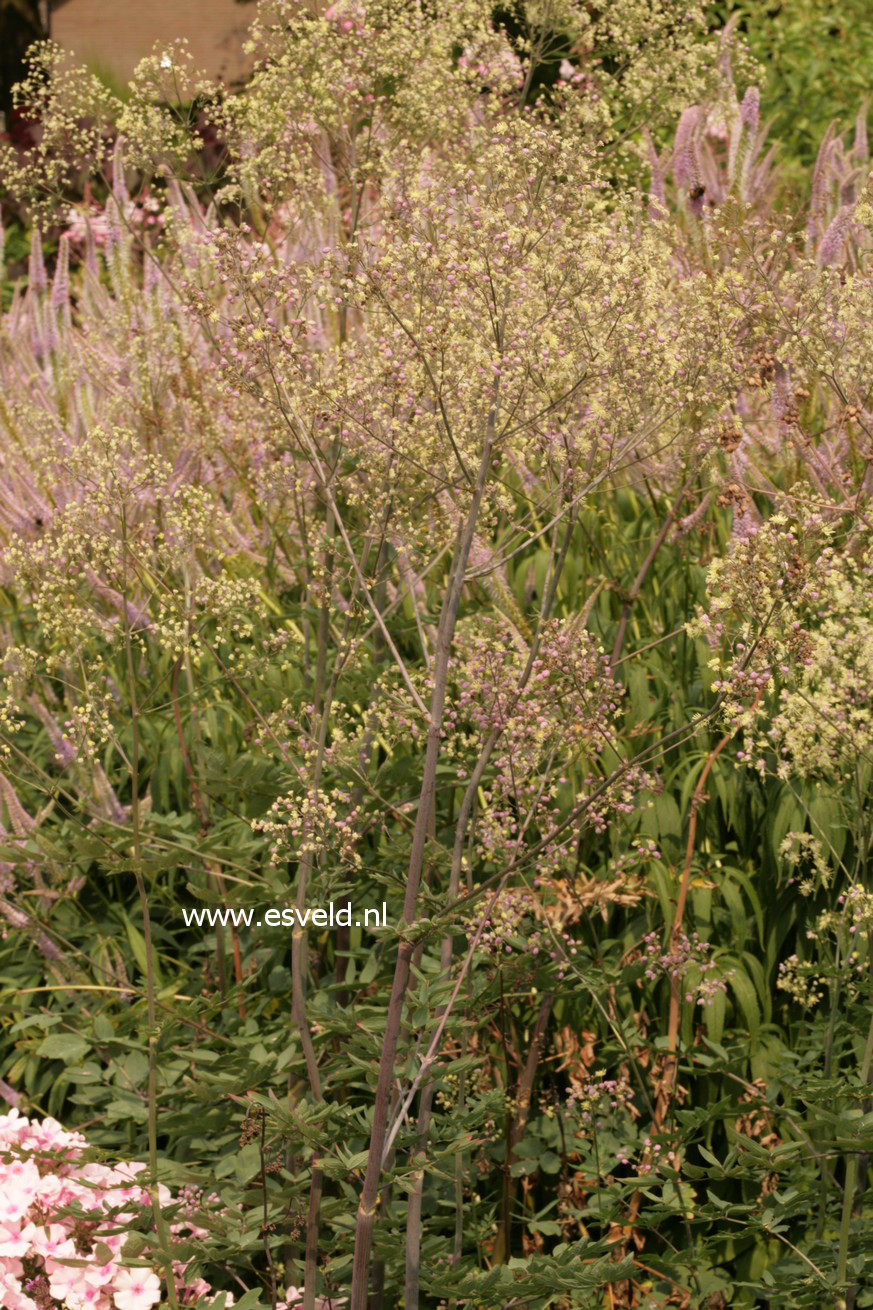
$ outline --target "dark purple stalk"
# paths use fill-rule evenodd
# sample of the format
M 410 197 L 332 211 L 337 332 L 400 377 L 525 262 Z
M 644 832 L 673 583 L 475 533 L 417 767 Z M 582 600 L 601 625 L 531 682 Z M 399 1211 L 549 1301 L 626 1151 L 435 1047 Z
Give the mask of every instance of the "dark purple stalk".
M 434 803 L 451 649 L 466 570 L 491 459 L 494 419 L 492 415 L 484 445 L 472 501 L 456 546 L 451 576 L 441 612 L 436 643 L 424 769 L 410 855 L 401 924 L 412 925 L 415 920 L 431 811 Z M 390 1100 L 396 1054 L 414 945 L 408 938 L 401 941 L 395 969 L 378 1074 L 367 1167 L 359 1201 L 355 1237 L 350 1310 L 366 1310 L 369 1285 L 369 1269 Z

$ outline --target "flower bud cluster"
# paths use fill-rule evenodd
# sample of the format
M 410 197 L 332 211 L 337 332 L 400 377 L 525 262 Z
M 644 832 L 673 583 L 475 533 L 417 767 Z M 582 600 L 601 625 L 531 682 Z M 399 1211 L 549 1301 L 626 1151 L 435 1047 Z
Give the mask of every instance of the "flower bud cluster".
M 825 979 L 819 970 L 812 963 L 801 961 L 794 952 L 784 961 L 780 963 L 776 986 L 805 1008 L 810 1008 L 818 1004 L 824 995 Z
M 583 1128 L 592 1128 L 599 1130 L 606 1126 L 607 1118 L 614 1117 L 615 1113 L 632 1105 L 633 1101 L 633 1090 L 624 1078 L 606 1078 L 604 1069 L 596 1072 L 582 1082 L 572 1081 L 567 1101 L 567 1111 L 576 1113 Z
M 483 858 L 510 859 L 528 830 L 541 833 L 559 820 L 558 788 L 567 784 L 566 774 L 576 761 L 591 767 L 609 741 L 624 690 L 611 677 L 608 659 L 589 633 L 576 624 L 553 620 L 544 626 L 536 653 L 529 661 L 517 644 L 507 645 L 499 626 L 482 624 L 464 632 L 463 682 L 446 720 L 455 729 L 475 752 L 493 735 L 496 739 L 488 782 L 483 788 L 485 807 L 476 829 Z M 604 789 L 601 776 L 587 770 L 581 776 L 581 795 L 592 795 L 583 820 L 602 832 L 609 812 L 629 812 L 639 790 L 648 780 L 642 771 L 630 771 Z M 549 845 L 539 859 L 541 875 L 556 873 L 563 865 L 567 840 Z M 560 754 L 563 774 L 556 774 L 551 762 Z
M 663 949 L 657 933 L 651 932 L 643 938 L 644 977 L 653 983 L 662 977 L 667 977 L 675 984 L 684 984 L 686 989 L 684 994 L 686 1002 L 706 1006 L 712 1004 L 716 997 L 726 991 L 726 983 L 723 977 L 716 974 L 717 964 L 711 957 L 711 945 L 702 941 L 696 932 L 688 933 L 682 932 L 671 943 L 669 949 Z

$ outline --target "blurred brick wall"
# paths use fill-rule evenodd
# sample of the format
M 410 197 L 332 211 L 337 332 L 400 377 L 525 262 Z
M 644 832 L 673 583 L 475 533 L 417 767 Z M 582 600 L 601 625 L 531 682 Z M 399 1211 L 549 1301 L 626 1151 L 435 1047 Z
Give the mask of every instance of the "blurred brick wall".
M 156 41 L 164 44 L 176 38 L 185 37 L 197 67 L 208 76 L 231 82 L 245 76 L 248 66 L 241 47 L 255 12 L 254 4 L 241 4 L 233 0 L 52 0 L 49 20 L 51 38 L 64 48 L 75 53 L 79 61 L 91 63 L 127 82 L 138 60 L 151 52 Z

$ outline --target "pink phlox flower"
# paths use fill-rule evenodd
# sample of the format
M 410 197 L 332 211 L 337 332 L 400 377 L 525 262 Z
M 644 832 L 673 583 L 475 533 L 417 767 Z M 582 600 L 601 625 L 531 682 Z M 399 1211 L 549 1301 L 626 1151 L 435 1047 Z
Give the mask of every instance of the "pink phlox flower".
M 115 1277 L 118 1267 L 112 1260 L 100 1266 L 89 1266 L 85 1273 L 85 1279 L 89 1286 L 98 1289 L 103 1287 Z
M 40 1173 L 35 1163 L 31 1160 L 23 1160 L 17 1159 L 6 1165 L 0 1165 L 0 1186 L 7 1192 L 13 1192 L 26 1201 L 26 1210 L 36 1197 L 40 1181 Z
M 12 1187 L 0 1199 L 0 1227 L 5 1227 L 9 1225 L 13 1225 L 25 1214 L 31 1203 L 31 1199 Z M 0 1187 L 5 1186 L 0 1179 Z
M 43 1208 L 57 1209 L 81 1198 L 74 1179 L 65 1177 L 60 1172 L 53 1174 L 45 1174 L 41 1180 L 38 1197 L 38 1203 Z
M 161 1299 L 160 1281 L 157 1275 L 150 1270 L 142 1268 L 131 1269 L 122 1267 L 117 1273 L 114 1284 L 114 1302 L 118 1310 L 147 1310 Z
M 52 1258 L 57 1261 L 70 1257 L 75 1257 L 76 1251 L 74 1243 L 67 1235 L 67 1231 L 62 1224 L 50 1223 L 46 1225 L 41 1225 L 36 1227 L 31 1243 L 33 1252 L 47 1260 Z
M 68 1131 L 55 1119 L 49 1117 L 41 1121 L 31 1121 L 28 1126 L 30 1143 L 35 1149 L 50 1151 L 67 1150 L 70 1159 L 75 1159 L 86 1146 L 86 1140 L 81 1133 Z
M 17 1108 L 13 1106 L 0 1120 L 0 1146 L 18 1145 L 29 1129 L 29 1120 L 22 1116 Z
M 51 1261 L 52 1268 L 48 1271 L 51 1295 L 62 1304 L 66 1302 L 72 1303 L 75 1298 L 83 1294 L 87 1289 L 85 1278 L 85 1266 L 62 1263 Z
M 26 1255 L 30 1252 L 35 1229 L 33 1224 L 12 1223 L 0 1225 L 0 1259 L 17 1259 Z
M 111 1304 L 103 1289 L 89 1284 L 83 1289 L 69 1292 L 67 1304 L 70 1310 L 110 1310 Z

